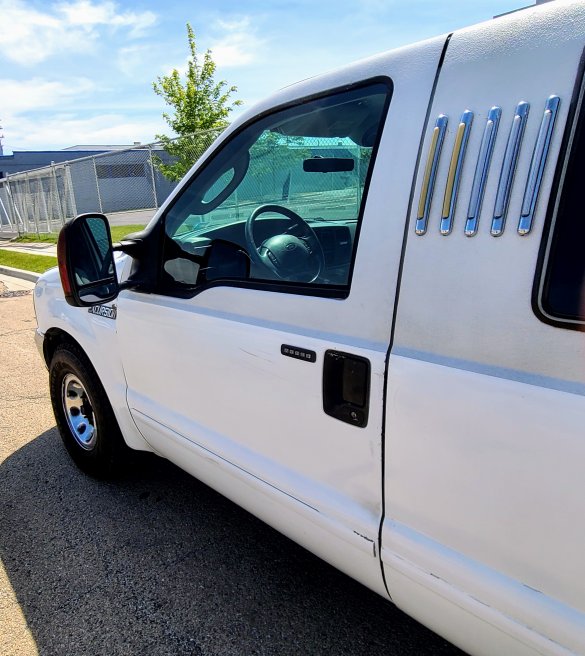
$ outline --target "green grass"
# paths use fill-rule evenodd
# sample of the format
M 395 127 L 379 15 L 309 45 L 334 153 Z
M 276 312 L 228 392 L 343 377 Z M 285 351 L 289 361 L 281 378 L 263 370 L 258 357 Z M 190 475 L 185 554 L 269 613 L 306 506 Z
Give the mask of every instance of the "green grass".
M 57 265 L 57 258 L 52 256 L 30 254 L 5 250 L 0 250 L 0 265 L 21 269 L 38 273 L 42 273 L 51 268 Z
M 27 233 L 20 236 L 13 241 L 23 243 L 57 243 L 58 233 L 53 233 L 37 235 L 36 233 Z M 111 226 L 112 240 L 113 242 L 117 242 L 130 233 L 142 230 L 145 226 L 142 224 L 132 224 L 134 225 L 116 226 Z
M 122 238 L 131 233 L 143 230 L 145 226 L 143 225 L 129 225 L 125 226 L 112 226 L 111 228 L 112 242 L 119 242 Z
M 38 235 L 34 233 L 27 233 L 20 236 L 14 240 L 14 242 L 29 243 L 35 242 L 36 243 L 57 243 L 58 233 L 42 234 Z

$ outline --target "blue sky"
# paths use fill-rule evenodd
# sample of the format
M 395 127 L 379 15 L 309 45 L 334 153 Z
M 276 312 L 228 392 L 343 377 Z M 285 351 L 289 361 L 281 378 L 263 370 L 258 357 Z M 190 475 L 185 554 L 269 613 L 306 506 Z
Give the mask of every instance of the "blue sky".
M 239 0 L 179 0 L 132 2 L 101 0 L 0 0 L 0 123 L 3 127 L 5 154 L 13 150 L 59 149 L 79 144 L 127 144 L 153 141 L 156 133 L 169 133 L 160 115 L 166 106 L 152 90 L 152 80 L 174 68 L 183 69 L 187 58 L 186 21 L 192 23 L 200 50 L 211 49 L 218 68 L 218 77 L 238 86 L 238 96 L 247 107 L 282 86 L 376 53 L 488 19 L 497 14 L 533 3 L 529 0 Z

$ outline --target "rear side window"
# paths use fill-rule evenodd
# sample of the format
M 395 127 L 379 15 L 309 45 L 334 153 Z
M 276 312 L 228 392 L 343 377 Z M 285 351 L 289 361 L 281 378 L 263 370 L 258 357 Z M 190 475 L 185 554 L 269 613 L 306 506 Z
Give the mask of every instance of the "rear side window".
M 543 264 L 537 291 L 538 312 L 544 320 L 568 328 L 585 330 L 585 205 L 584 201 L 585 143 L 585 112 L 581 101 L 578 121 L 574 127 L 569 142 L 568 157 L 563 164 L 560 180 L 559 193 L 545 245 Z

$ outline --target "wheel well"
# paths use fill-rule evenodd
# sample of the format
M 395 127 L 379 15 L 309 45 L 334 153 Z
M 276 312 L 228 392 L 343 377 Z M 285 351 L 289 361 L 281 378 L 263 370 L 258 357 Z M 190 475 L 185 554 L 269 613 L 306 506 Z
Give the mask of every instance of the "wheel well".
M 83 349 L 79 343 L 70 334 L 63 330 L 58 328 L 51 328 L 44 334 L 43 349 L 44 357 L 47 367 L 49 367 L 54 353 L 59 346 L 66 343 L 76 345 L 84 353 Z

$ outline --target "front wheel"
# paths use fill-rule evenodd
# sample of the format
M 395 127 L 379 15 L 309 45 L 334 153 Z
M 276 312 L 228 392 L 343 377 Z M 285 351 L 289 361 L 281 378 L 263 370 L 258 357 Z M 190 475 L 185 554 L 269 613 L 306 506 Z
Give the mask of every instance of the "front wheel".
M 122 436 L 111 406 L 101 382 L 83 351 L 73 344 L 65 344 L 58 347 L 53 356 L 50 366 L 50 395 L 56 422 L 66 449 L 78 467 L 88 474 L 102 478 L 109 477 L 118 472 L 129 452 Z

